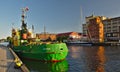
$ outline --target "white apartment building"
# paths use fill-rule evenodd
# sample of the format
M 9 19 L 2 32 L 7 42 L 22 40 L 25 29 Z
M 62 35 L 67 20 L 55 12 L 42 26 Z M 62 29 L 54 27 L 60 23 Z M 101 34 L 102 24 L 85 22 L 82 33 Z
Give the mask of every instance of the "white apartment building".
M 120 17 L 116 17 L 114 18 L 109 18 L 105 20 L 103 20 L 104 27 L 104 31 L 105 41 L 109 41 L 110 43 L 110 41 L 119 42 L 120 40 Z

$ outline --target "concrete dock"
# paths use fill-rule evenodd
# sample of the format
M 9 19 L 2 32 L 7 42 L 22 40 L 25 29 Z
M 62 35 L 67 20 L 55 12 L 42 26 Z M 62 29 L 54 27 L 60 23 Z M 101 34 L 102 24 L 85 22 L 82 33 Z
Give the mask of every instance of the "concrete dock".
M 29 72 L 24 65 L 22 66 L 20 67 L 22 68 L 16 68 L 14 67 L 15 65 L 15 61 L 14 63 L 15 57 L 14 55 L 8 47 L 1 45 L 0 46 L 0 72 Z

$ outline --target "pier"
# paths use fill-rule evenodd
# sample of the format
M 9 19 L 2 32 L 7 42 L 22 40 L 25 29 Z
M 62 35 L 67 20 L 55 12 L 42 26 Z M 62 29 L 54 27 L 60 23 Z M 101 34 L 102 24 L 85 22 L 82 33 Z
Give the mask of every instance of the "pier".
M 15 68 L 16 63 L 15 62 L 16 57 L 17 58 L 21 61 L 18 56 L 13 52 L 15 51 L 12 51 L 12 49 L 2 45 L 0 45 L 0 72 L 29 72 L 29 71 L 25 65 L 24 64 L 20 67 L 19 68 Z

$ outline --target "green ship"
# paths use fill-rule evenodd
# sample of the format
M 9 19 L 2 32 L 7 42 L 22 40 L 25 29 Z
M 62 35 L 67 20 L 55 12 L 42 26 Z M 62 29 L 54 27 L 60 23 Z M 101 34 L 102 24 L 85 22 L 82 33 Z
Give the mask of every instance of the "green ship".
M 52 62 L 56 62 L 61 61 L 65 59 L 68 53 L 68 49 L 65 43 L 53 42 L 50 41 L 48 42 L 45 41 L 43 42 L 36 38 L 32 37 L 32 33 L 27 29 L 27 24 L 25 22 L 25 14 L 27 10 L 28 12 L 28 8 L 23 8 L 22 11 L 22 25 L 20 30 L 14 29 L 13 27 L 12 32 L 12 36 L 11 45 L 13 49 L 20 57 L 33 60 L 47 61 Z

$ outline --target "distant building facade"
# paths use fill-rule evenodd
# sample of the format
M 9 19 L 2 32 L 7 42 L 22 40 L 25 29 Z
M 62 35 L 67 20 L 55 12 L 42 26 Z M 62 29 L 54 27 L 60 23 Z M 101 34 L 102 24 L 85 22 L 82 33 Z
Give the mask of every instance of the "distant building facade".
M 104 20 L 103 19 L 104 29 L 105 41 L 110 41 L 108 42 L 112 41 L 116 42 L 120 42 L 120 17 L 114 17 L 116 18 L 111 18 Z
M 82 24 L 82 27 L 83 31 L 82 31 L 84 35 L 87 35 L 87 24 Z
M 67 37 L 69 41 L 69 39 L 74 39 L 75 40 L 76 39 L 77 40 L 81 38 L 82 37 L 82 33 L 74 32 L 65 32 L 63 33 L 54 34 L 46 33 L 37 33 L 36 36 L 38 39 L 43 40 L 51 39 L 52 40 L 57 40 L 57 38 L 62 37 Z
M 92 15 L 88 17 L 86 17 L 86 24 L 83 24 L 83 34 L 86 34 L 88 37 L 89 41 L 96 42 L 104 42 L 104 27 L 102 21 L 103 20 L 107 18 L 103 16 L 96 16 Z
M 120 42 L 120 17 L 108 18 L 100 16 L 97 17 L 101 18 L 101 19 L 103 26 L 104 40 L 106 42 Z M 86 17 L 86 24 L 84 24 L 82 25 L 83 29 L 83 34 L 88 35 L 89 32 L 87 31 L 92 31 L 90 32 L 92 36 L 93 35 L 94 35 L 95 32 L 96 34 L 95 28 L 98 29 L 98 26 L 93 25 L 96 23 L 97 25 L 99 22 L 97 24 L 97 21 L 96 21 L 98 18 L 96 18 L 97 16 L 89 16 L 90 17 Z M 99 32 L 103 31 L 101 29 L 100 28 Z M 94 21 L 95 18 L 97 19 L 95 20 Z M 101 33 L 100 34 L 101 36 Z
M 80 39 L 82 34 L 77 32 L 64 32 L 66 33 L 61 33 L 57 34 L 57 37 L 68 37 L 68 40 L 79 40 Z
M 37 33 L 36 36 L 38 39 L 43 40 L 51 39 L 52 40 L 56 40 L 56 34 L 44 33 Z

